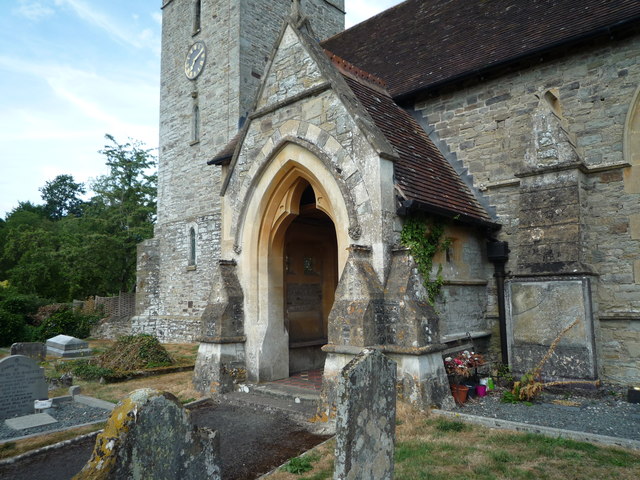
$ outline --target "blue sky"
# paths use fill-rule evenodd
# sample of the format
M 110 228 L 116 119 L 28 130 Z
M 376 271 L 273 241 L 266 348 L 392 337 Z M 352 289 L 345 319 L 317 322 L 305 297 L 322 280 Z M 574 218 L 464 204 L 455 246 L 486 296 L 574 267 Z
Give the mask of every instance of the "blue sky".
M 160 0 L 1 0 L 0 7 L 0 218 L 22 201 L 41 202 L 39 188 L 60 174 L 71 174 L 77 181 L 86 182 L 105 173 L 104 157 L 96 152 L 105 145 L 104 134 L 109 133 L 122 143 L 131 138 L 143 141 L 148 147 L 157 147 L 161 17 Z M 347 26 L 357 23 L 393 5 L 401 0 L 346 0 Z

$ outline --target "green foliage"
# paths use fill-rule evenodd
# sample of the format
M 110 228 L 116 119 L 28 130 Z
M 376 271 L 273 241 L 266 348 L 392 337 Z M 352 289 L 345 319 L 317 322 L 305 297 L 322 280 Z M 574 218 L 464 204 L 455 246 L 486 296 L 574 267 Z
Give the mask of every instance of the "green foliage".
M 430 221 L 425 217 L 421 215 L 416 215 L 406 219 L 401 234 L 401 244 L 409 248 L 423 279 L 424 285 L 427 291 L 428 302 L 433 306 L 440 293 L 444 280 L 441 274 L 443 265 L 439 265 L 435 276 L 432 280 L 433 260 L 436 254 L 446 250 L 450 244 L 450 240 L 443 239 L 444 231 L 444 224 L 439 221 Z
M 56 365 L 56 371 L 64 373 L 70 373 L 74 376 L 86 380 L 98 380 L 103 377 L 108 377 L 114 375 L 114 371 L 110 369 L 99 366 L 94 361 L 82 359 L 63 362 L 61 362 Z
M 46 301 L 34 295 L 21 294 L 11 287 L 2 287 L 0 290 L 0 345 L 7 346 L 15 342 L 28 341 L 33 341 L 33 329 L 34 317 L 38 309 Z
M 115 342 L 113 346 L 102 354 L 98 359 L 98 364 L 103 367 L 118 371 L 130 371 L 147 368 L 153 368 L 172 365 L 174 361 L 166 350 L 160 343 L 156 337 L 146 334 L 139 334 L 121 337 Z
M 0 308 L 0 346 L 8 346 L 15 342 L 19 341 L 26 340 L 25 336 L 26 324 L 22 315 L 16 314 Z
M 42 322 L 35 332 L 37 341 L 45 341 L 49 338 L 62 334 L 72 336 L 78 338 L 87 338 L 90 334 L 92 326 L 96 324 L 99 318 L 93 315 L 86 315 L 75 311 L 70 308 L 67 308 L 52 314 Z
M 40 188 L 41 196 L 45 202 L 44 209 L 47 216 L 51 219 L 60 219 L 68 215 L 80 216 L 82 213 L 82 206 L 83 202 L 79 197 L 87 191 L 82 183 L 76 183 L 71 175 L 58 175 L 54 180 L 46 182 L 44 186 Z
M 464 431 L 471 430 L 471 427 L 463 422 L 444 419 L 438 419 L 435 425 L 436 430 L 443 432 L 460 432 Z
M 299 456 L 288 461 L 282 468 L 286 472 L 299 475 L 308 471 L 313 468 L 313 462 L 318 460 L 316 456 L 310 455 Z
M 92 186 L 94 194 L 88 202 L 82 202 L 78 197 L 85 192 L 83 185 L 74 181 L 72 175 L 60 175 L 40 189 L 45 205 L 35 205 L 22 201 L 0 224 L 0 281 L 8 280 L 13 287 L 23 293 L 31 293 L 60 302 L 96 295 L 106 296 L 132 290 L 135 284 L 136 247 L 139 242 L 152 236 L 155 214 L 156 176 L 148 172 L 155 166 L 155 157 L 137 142 L 120 144 L 107 134 L 108 145 L 102 150 L 111 173 L 98 178 Z

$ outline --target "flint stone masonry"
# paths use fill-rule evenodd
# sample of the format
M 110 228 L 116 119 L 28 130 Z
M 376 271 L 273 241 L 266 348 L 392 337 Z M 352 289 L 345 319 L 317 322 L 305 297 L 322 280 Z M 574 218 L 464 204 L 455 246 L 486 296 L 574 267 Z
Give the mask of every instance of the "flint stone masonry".
M 97 438 L 92 456 L 83 469 L 74 479 L 136 480 L 140 479 L 169 480 L 177 479 L 198 480 L 203 478 L 220 480 L 219 440 L 217 433 L 207 429 L 199 429 L 193 425 L 189 414 L 172 394 L 149 389 L 141 389 L 133 392 L 116 406 L 104 430 Z
M 394 463 L 396 400 L 396 364 L 376 349 L 365 349 L 343 368 L 338 387 L 335 463 L 334 480 L 354 480 L 365 479 L 388 480 L 393 479 Z
M 48 355 L 65 358 L 70 358 L 90 356 L 93 354 L 87 342 L 67 335 L 58 335 L 58 336 L 51 338 L 46 341 L 47 353 Z
M 21 355 L 13 355 L 0 360 L 0 419 L 5 419 L 17 416 L 34 414 L 34 401 L 49 398 L 43 369 L 36 364 L 32 359 Z
M 15 343 L 11 345 L 10 354 L 13 355 L 21 355 L 26 356 L 32 359 L 37 362 L 44 361 L 47 353 L 46 345 L 41 342 L 22 342 L 20 343 Z

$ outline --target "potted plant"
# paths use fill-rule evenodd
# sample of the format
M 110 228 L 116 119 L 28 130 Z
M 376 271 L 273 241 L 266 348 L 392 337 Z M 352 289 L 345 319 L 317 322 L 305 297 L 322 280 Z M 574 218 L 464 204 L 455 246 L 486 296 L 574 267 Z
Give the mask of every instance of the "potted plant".
M 449 356 L 444 359 L 445 369 L 450 380 L 450 384 L 453 396 L 457 403 L 461 404 L 465 402 L 469 391 L 469 387 L 463 384 L 465 380 L 476 374 L 477 367 L 484 364 L 484 359 L 482 355 L 471 351 L 465 350 L 454 356 Z

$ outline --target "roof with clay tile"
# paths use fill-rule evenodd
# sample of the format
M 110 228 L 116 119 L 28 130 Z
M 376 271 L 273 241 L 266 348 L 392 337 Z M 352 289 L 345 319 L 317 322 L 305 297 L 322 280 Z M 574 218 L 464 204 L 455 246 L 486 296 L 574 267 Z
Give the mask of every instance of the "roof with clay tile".
M 395 185 L 406 201 L 412 201 L 431 211 L 471 223 L 491 224 L 492 220 L 476 199 L 470 189 L 461 179 L 414 118 L 395 103 L 384 87 L 384 81 L 354 66 L 330 52 L 326 52 L 345 80 L 359 101 L 372 118 L 377 127 L 381 131 L 397 152 L 398 158 L 394 164 Z
M 637 29 L 640 25 L 640 0 L 408 0 L 323 42 L 323 47 L 372 74 L 385 80 L 393 98 L 403 96 L 505 65 L 598 35 L 610 36 L 620 29 L 630 26 Z

